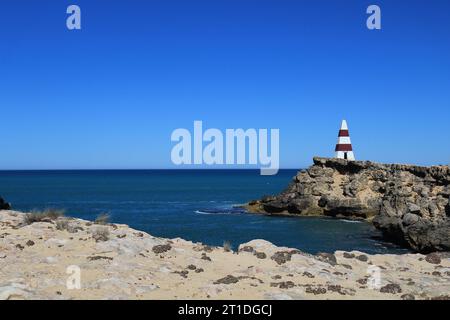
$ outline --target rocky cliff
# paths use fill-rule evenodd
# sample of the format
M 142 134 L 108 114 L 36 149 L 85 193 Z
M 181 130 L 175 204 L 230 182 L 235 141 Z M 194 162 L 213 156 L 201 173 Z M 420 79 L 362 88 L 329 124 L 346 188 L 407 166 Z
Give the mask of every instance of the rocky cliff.
M 315 157 L 313 166 L 298 173 L 285 191 L 278 195 L 265 197 L 260 200 L 251 201 L 246 207 L 250 212 L 282 215 L 286 214 L 301 215 L 322 215 L 351 218 L 362 218 L 371 221 L 386 237 L 395 242 L 406 245 L 419 252 L 450 251 L 450 168 L 446 166 L 423 167 L 410 165 L 373 163 L 368 161 L 349 161 L 341 159 L 321 158 Z

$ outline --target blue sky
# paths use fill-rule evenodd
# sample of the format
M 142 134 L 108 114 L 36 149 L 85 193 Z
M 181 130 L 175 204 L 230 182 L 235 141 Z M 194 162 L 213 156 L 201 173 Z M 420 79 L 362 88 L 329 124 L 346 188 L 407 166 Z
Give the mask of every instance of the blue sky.
M 422 165 L 450 163 L 450 2 L 446 0 L 346 1 L 222 0 L 209 1 L 135 0 L 102 0 L 40 1 L 6 0 L 0 4 L 0 111 L 1 116 L 0 169 L 170 168 L 171 134 L 175 128 L 192 128 L 194 120 L 202 120 L 206 128 L 280 128 L 280 167 L 297 168 L 309 165 L 314 155 L 332 156 L 341 119 L 347 119 L 357 159 L 385 162 L 415 163 Z M 82 12 L 82 31 L 69 31 L 66 27 L 66 7 L 71 4 L 80 5 Z M 380 5 L 382 12 L 382 31 L 371 31 L 366 28 L 366 7 L 371 4 Z

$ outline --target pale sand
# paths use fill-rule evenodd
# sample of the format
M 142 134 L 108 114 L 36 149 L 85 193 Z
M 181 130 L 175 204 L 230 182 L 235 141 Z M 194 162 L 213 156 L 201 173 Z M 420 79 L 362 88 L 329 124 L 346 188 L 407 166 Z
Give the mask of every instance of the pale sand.
M 277 247 L 264 240 L 254 240 L 241 246 L 254 252 L 226 252 L 220 247 L 213 248 L 181 239 L 171 239 L 157 238 L 124 225 L 113 224 L 103 227 L 84 220 L 69 219 L 69 230 L 57 230 L 55 222 L 40 222 L 22 227 L 24 214 L 12 211 L 0 211 L 0 299 L 403 299 L 414 296 L 415 299 L 444 298 L 450 296 L 450 259 L 441 254 L 440 258 L 432 255 L 427 257 L 420 254 L 390 255 L 369 255 L 359 252 L 346 253 L 339 251 L 334 254 L 337 264 L 327 262 L 327 259 L 302 253 L 292 253 L 293 249 Z M 81 289 L 69 289 L 65 286 L 68 278 L 67 266 L 76 265 L 81 269 Z M 107 228 L 110 232 L 108 241 L 94 241 L 93 234 L 97 228 Z M 369 270 L 375 266 L 379 267 L 381 283 L 377 286 L 376 277 L 369 277 L 378 269 Z M 229 275 L 230 283 L 214 283 Z M 168 250 L 161 253 L 154 253 L 159 248 Z M 168 243 L 170 247 L 154 247 Z M 283 256 L 292 260 L 283 261 Z M 76 227 L 82 228 L 75 232 Z M 276 252 L 291 252 L 282 254 Z

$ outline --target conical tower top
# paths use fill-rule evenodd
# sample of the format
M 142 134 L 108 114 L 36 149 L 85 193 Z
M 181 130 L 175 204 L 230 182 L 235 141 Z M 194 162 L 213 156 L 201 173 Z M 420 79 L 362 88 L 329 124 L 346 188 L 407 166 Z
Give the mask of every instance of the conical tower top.
M 336 145 L 335 151 L 336 153 L 335 157 L 340 159 L 351 160 L 355 160 L 355 159 L 352 146 L 348 128 L 347 121 L 346 120 L 342 120 L 342 121 L 338 136 L 338 141 Z

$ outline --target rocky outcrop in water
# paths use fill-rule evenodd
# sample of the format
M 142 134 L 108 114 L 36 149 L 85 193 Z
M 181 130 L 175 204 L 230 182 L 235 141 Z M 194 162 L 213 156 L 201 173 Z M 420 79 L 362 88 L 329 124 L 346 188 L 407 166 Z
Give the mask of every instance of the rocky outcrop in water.
M 285 191 L 278 195 L 265 197 L 261 200 L 251 202 L 245 207 L 251 212 L 278 215 L 323 215 L 327 216 L 368 219 L 388 238 L 395 242 L 406 245 L 418 251 L 425 252 L 450 250 L 450 168 L 446 166 L 423 167 L 410 165 L 373 163 L 368 161 L 349 161 L 341 159 L 323 158 L 315 157 L 313 166 L 298 173 Z
M 1 196 L 0 199 L 0 210 L 7 210 L 11 209 L 11 204 L 6 202 Z

